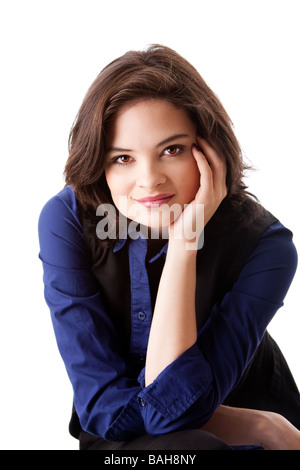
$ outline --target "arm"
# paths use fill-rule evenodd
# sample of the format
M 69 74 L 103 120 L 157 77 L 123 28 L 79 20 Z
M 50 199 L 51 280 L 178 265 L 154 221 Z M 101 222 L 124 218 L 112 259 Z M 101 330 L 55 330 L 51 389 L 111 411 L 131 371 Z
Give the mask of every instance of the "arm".
M 205 425 L 203 429 L 216 435 L 217 437 L 231 446 L 248 445 L 255 445 L 263 447 L 266 450 L 300 450 L 300 431 L 298 430 L 281 415 L 271 412 L 256 410 L 230 407 L 221 405 L 215 412 L 211 419 Z
M 158 374 L 152 382 L 145 383 L 142 370 L 139 380 L 143 388 L 140 397 L 148 404 L 141 410 L 148 433 L 157 435 L 180 429 L 203 426 L 209 419 L 241 378 L 264 334 L 267 326 L 279 308 L 283 305 L 283 301 L 291 283 L 297 266 L 297 254 L 292 239 L 292 233 L 278 223 L 268 229 L 247 261 L 231 291 L 227 293 L 220 303 L 213 306 L 210 317 L 199 333 L 196 343 L 191 346 L 160 371 L 161 356 L 157 353 L 157 368 L 153 377 Z M 172 299 L 175 292 L 171 287 L 171 294 L 166 293 L 166 298 Z M 170 319 L 172 315 L 172 310 L 164 313 Z M 147 366 L 151 366 L 149 353 Z M 161 335 L 161 347 L 163 346 L 163 335 Z M 167 326 L 164 334 L 168 335 Z
M 152 324 L 148 344 L 146 361 L 145 380 L 146 385 L 150 384 L 159 374 L 165 368 L 196 342 L 197 334 L 195 306 L 196 262 L 196 255 L 194 251 L 181 250 L 177 250 L 175 246 L 169 245 L 166 261 L 160 282 Z
M 198 139 L 206 155 L 199 148 L 193 147 L 193 154 L 197 162 L 201 179 L 201 184 L 195 198 L 170 228 L 169 245 L 165 264 L 159 286 L 148 345 L 147 354 L 145 378 L 146 385 L 150 384 L 166 366 L 176 359 L 196 342 L 197 336 L 197 330 L 195 308 L 196 267 L 197 243 L 203 227 L 196 227 L 197 234 L 193 249 L 187 247 L 191 237 L 191 229 L 199 219 L 197 215 L 198 205 L 204 205 L 204 218 L 206 224 L 226 195 L 226 171 L 225 164 L 216 153 L 203 139 Z M 170 322 L 170 311 L 172 317 Z
M 141 390 L 138 381 L 130 376 L 126 362 L 118 351 L 119 338 L 111 321 L 104 308 L 99 287 L 92 274 L 87 260 L 85 243 L 80 222 L 77 218 L 75 197 L 70 188 L 65 188 L 62 196 L 52 198 L 42 210 L 39 221 L 40 257 L 43 263 L 45 292 L 45 298 L 49 307 L 58 346 L 74 390 L 74 403 L 83 429 L 106 439 L 116 441 L 129 439 L 145 432 L 144 425 L 139 409 L 138 394 Z

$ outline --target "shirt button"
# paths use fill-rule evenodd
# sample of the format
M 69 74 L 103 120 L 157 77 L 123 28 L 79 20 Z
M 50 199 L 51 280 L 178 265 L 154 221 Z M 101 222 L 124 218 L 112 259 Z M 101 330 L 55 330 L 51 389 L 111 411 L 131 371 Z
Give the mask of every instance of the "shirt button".
M 144 321 L 146 318 L 146 314 L 142 311 L 141 310 L 138 314 L 138 316 L 139 320 Z
M 146 406 L 146 403 L 144 399 L 140 398 L 139 397 L 139 402 L 142 407 Z

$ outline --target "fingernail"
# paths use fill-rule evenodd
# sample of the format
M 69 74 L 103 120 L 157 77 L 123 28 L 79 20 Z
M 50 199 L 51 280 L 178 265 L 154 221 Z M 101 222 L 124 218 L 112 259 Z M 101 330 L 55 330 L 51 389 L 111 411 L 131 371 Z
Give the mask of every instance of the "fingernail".
M 192 146 L 192 147 L 196 149 L 198 151 L 200 151 L 200 149 L 194 142 Z

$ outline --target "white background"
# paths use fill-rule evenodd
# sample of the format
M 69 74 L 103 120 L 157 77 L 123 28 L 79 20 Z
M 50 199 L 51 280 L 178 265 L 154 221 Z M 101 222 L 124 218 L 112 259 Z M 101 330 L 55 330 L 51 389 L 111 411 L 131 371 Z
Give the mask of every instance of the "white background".
M 1 237 L 1 388 L 0 404 L 1 428 L 0 445 L 3 450 L 78 449 L 77 441 L 67 434 L 72 401 L 72 391 L 56 346 L 49 313 L 43 297 L 42 268 L 38 255 L 37 220 L 43 204 L 63 187 L 63 170 L 67 155 L 68 133 L 87 88 L 105 65 L 130 49 L 142 49 L 151 43 L 160 43 L 175 49 L 193 64 L 220 98 L 233 121 L 237 135 L 247 157 L 258 169 L 247 178 L 250 189 L 284 224 L 292 229 L 296 246 L 300 248 L 299 195 L 299 132 L 300 84 L 299 55 L 300 38 L 298 0 L 152 0 L 148 2 L 113 0 L 1 0 L 0 9 L 1 57 Z M 278 312 L 269 329 L 281 347 L 299 385 L 300 381 L 299 350 L 299 272 L 286 298 L 285 307 Z

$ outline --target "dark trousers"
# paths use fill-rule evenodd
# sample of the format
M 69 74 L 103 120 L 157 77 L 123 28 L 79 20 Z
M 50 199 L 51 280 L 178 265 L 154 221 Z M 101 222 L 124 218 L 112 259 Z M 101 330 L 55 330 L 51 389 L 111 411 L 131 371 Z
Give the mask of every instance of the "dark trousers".
M 192 430 L 180 431 L 157 437 L 155 437 L 148 435 L 141 436 L 130 441 L 114 442 L 105 441 L 104 439 L 96 437 L 82 431 L 79 438 L 80 442 L 80 450 L 116 450 L 120 451 L 131 450 L 177 450 L 181 451 L 188 450 L 231 450 L 231 448 L 211 434 L 200 429 L 196 429 Z

